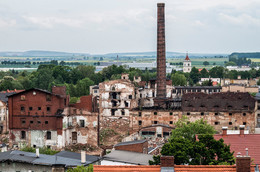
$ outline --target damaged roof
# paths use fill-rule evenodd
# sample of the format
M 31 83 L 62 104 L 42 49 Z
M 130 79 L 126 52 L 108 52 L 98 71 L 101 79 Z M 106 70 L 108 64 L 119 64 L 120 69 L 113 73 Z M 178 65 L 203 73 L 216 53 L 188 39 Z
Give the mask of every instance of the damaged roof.
M 119 146 L 130 145 L 144 143 L 148 140 L 136 140 L 132 141 L 122 142 L 115 145 L 115 147 Z
M 182 96 L 182 110 L 184 111 L 199 112 L 205 112 L 209 111 L 214 112 L 218 112 L 220 111 L 224 112 L 228 111 L 232 111 L 236 112 L 237 111 L 242 112 L 240 111 L 249 112 L 253 112 L 255 107 L 255 100 L 249 93 L 245 92 L 224 92 L 208 94 L 199 92 L 200 93 L 187 93 Z

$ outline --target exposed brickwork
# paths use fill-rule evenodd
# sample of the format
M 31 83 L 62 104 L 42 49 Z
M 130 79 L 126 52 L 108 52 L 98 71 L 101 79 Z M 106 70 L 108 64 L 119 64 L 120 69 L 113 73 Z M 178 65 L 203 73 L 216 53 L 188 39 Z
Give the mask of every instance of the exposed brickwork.
M 161 156 L 160 160 L 161 162 L 161 167 L 174 167 L 174 157 L 172 156 Z
M 83 109 L 91 112 L 92 110 L 92 106 L 93 108 L 92 103 L 92 97 L 91 95 L 89 96 L 84 96 L 80 97 L 80 102 L 73 104 L 71 106 L 77 109 Z
M 251 158 L 249 157 L 236 157 L 236 172 L 250 172 L 251 162 Z
M 165 45 L 165 24 L 164 7 L 164 3 L 158 3 L 157 6 L 158 7 L 157 12 L 157 95 L 157 99 L 163 99 L 166 97 L 166 68 Z M 158 100 L 158 102 L 156 99 L 157 103 L 161 104 L 163 102 L 159 100 Z
M 147 154 L 148 152 L 148 141 L 147 141 L 143 143 L 133 144 L 127 145 L 115 146 L 115 150 L 121 150 L 135 152 L 143 153 Z

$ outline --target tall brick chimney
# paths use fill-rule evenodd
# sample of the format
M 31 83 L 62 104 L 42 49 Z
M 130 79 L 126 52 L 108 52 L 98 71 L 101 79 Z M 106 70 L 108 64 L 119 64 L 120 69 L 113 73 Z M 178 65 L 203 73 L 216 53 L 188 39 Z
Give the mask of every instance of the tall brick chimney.
M 157 6 L 157 81 L 156 79 L 157 85 L 157 90 L 155 102 L 155 106 L 160 106 L 164 103 L 166 96 L 166 59 L 165 40 L 165 19 L 164 8 L 165 4 L 163 3 L 158 3 Z

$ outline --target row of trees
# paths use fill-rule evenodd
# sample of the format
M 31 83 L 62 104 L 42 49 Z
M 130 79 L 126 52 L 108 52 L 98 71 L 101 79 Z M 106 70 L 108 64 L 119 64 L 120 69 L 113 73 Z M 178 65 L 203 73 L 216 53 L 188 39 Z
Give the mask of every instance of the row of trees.
M 24 61 L 2 61 L 1 64 L 4 65 L 38 65 L 47 64 L 62 65 L 62 66 L 69 65 L 69 66 L 74 65 L 82 65 L 81 63 L 77 62 L 65 62 L 63 61 L 59 62 L 56 60 L 53 60 L 49 61 L 38 62 Z
M 185 73 L 177 71 L 172 71 L 171 76 L 171 80 L 172 78 L 173 85 L 180 86 L 189 85 L 193 85 L 197 84 L 201 77 L 202 78 L 209 78 L 207 77 L 216 78 L 224 78 L 237 79 L 238 76 L 241 76 L 242 79 L 248 79 L 253 78 L 260 77 L 260 70 L 257 70 L 253 68 L 249 71 L 236 71 L 234 70 L 230 71 L 225 68 L 220 66 L 216 66 L 209 70 L 209 71 L 204 68 L 200 71 L 197 68 L 193 67 L 190 73 Z

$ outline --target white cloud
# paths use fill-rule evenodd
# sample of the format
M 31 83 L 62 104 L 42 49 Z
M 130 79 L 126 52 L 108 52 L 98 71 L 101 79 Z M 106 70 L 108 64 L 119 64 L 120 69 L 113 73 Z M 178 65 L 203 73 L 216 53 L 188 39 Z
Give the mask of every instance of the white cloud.
M 13 20 L 7 20 L 0 18 L 0 28 L 5 28 L 14 26 L 16 24 L 16 20 L 12 19 Z

